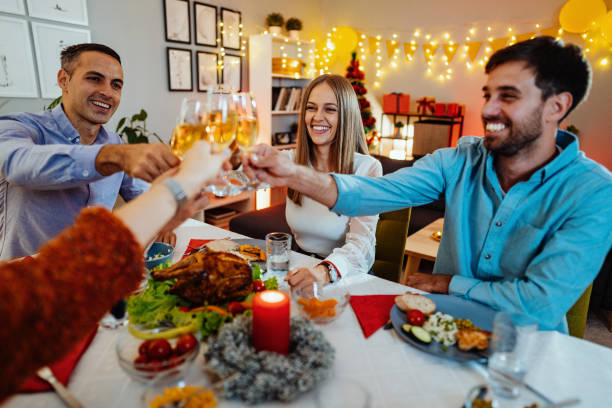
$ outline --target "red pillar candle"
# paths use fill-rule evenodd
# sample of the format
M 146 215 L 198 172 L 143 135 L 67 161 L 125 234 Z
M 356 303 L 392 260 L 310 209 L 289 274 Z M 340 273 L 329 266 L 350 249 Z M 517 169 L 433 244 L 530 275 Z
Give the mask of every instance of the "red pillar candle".
M 290 300 L 288 295 L 282 292 L 275 290 L 266 290 L 256 294 L 253 299 L 253 308 L 252 329 L 253 345 L 257 351 L 271 351 L 286 355 L 289 351 L 290 327 Z

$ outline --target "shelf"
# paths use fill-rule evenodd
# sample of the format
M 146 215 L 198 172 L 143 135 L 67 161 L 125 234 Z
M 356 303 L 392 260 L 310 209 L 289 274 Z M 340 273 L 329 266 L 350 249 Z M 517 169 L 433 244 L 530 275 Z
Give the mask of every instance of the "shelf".
M 307 80 L 309 81 L 313 79 L 314 78 L 309 77 L 305 77 L 292 75 L 282 74 L 274 74 L 274 72 L 271 76 L 272 78 L 283 79 L 288 79 L 303 80 Z
M 222 197 L 215 197 L 211 199 L 209 203 L 204 210 L 208 209 L 215 208 L 235 203 L 252 199 L 254 193 L 250 192 L 244 192 L 234 196 Z
M 315 44 L 310 41 L 304 39 L 300 39 L 296 40 L 290 38 L 283 35 L 280 35 L 268 34 L 272 40 L 272 41 L 277 42 L 283 43 L 298 44 L 306 46 L 311 46 Z
M 283 115 L 294 115 L 299 114 L 299 111 L 297 110 L 295 111 L 272 111 L 271 114 L 274 115 L 282 116 Z

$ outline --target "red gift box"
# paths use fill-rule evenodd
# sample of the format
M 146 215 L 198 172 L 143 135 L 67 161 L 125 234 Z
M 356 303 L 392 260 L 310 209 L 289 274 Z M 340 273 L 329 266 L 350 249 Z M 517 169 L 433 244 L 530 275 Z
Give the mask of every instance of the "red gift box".
M 417 113 L 425 115 L 433 115 L 435 111 L 435 98 L 433 97 L 422 97 L 416 101 L 417 103 Z
M 406 114 L 410 113 L 410 94 L 397 93 L 383 94 L 383 112 L 391 114 Z
M 449 103 L 447 104 L 446 105 L 446 115 L 449 116 L 453 117 L 460 116 L 459 113 L 459 104 L 457 103 Z
M 446 114 L 446 112 L 447 104 L 443 103 L 435 103 L 434 110 L 434 115 L 437 116 L 445 116 Z

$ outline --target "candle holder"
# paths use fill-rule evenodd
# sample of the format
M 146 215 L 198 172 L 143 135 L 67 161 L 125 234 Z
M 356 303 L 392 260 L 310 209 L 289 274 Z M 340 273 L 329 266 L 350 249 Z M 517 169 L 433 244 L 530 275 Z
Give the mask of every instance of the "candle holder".
M 252 319 L 248 316 L 239 316 L 230 323 L 226 323 L 220 330 L 217 336 L 208 340 L 208 348 L 204 354 L 208 371 L 214 377 L 225 378 L 235 373 L 241 373 L 237 378 L 224 384 L 224 397 L 230 399 L 238 399 L 250 404 L 278 400 L 285 402 L 292 401 L 304 392 L 308 391 L 327 378 L 333 365 L 335 350 L 320 331 L 316 329 L 312 322 L 302 317 L 295 317 L 290 319 L 290 341 L 288 354 L 284 355 L 268 351 L 257 351 L 252 343 Z

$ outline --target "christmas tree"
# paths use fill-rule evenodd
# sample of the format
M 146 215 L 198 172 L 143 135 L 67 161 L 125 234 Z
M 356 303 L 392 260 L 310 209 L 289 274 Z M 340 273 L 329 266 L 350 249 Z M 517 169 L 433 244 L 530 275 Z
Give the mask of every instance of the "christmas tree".
M 359 66 L 359 62 L 356 58 L 356 52 L 353 52 L 351 61 L 349 65 L 345 76 L 350 82 L 357 96 L 360 109 L 365 134 L 368 146 L 373 147 L 378 144 L 378 138 L 375 131 L 374 132 L 376 120 L 372 115 L 370 102 L 365 97 L 367 91 L 364 85 L 364 79 L 365 77 Z

